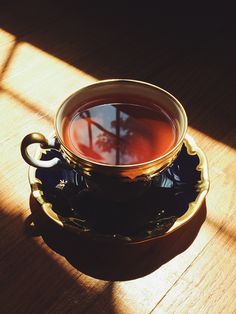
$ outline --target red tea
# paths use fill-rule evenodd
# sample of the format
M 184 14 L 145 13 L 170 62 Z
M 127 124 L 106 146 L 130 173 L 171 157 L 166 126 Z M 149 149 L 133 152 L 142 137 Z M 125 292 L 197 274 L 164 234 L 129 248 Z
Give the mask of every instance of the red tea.
M 142 163 L 152 160 L 165 154 L 176 144 L 177 138 L 177 132 L 175 124 L 173 120 L 164 110 L 157 106 L 153 107 L 141 106 L 142 105 L 123 103 L 106 103 L 97 105 L 81 111 L 76 111 L 66 118 L 63 123 L 63 139 L 66 146 L 75 154 L 96 162 L 112 165 L 126 165 Z

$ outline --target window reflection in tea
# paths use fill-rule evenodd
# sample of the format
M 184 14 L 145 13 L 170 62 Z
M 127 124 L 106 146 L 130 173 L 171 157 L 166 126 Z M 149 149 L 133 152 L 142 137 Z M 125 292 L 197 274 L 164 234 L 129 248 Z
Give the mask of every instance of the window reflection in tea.
M 67 147 L 75 154 L 100 163 L 112 165 L 123 165 L 143 163 L 154 159 L 166 153 L 176 144 L 177 136 L 175 123 L 168 114 L 158 107 L 153 108 L 134 104 L 118 103 L 105 104 L 97 105 L 83 111 L 73 113 L 64 121 L 63 130 L 63 139 Z

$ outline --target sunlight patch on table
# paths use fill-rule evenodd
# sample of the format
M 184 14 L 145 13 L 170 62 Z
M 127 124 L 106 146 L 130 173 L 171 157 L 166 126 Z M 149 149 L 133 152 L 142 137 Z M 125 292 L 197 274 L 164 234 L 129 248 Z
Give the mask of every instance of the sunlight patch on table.
M 1 88 L 19 96 L 21 98 L 31 103 L 36 103 L 40 108 L 46 112 L 50 110 L 54 112 L 64 99 L 80 88 L 90 84 L 96 81 L 95 78 L 82 71 L 30 44 L 26 42 L 18 42 L 13 53 L 8 63 L 7 67 L 4 71 L 4 75 L 1 82 Z M 2 52 L 2 60 L 7 59 L 9 54 L 10 46 Z M 5 53 L 5 58 L 3 57 Z

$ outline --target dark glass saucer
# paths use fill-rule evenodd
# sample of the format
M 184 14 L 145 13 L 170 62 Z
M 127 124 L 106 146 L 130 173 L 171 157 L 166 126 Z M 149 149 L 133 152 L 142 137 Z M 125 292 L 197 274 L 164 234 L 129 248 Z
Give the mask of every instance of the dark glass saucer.
M 81 235 L 114 241 L 133 242 L 138 242 L 166 235 L 187 223 L 200 207 L 205 197 L 209 187 L 207 164 L 206 159 L 203 153 L 196 145 L 192 138 L 187 135 L 180 153 L 172 166 L 153 179 L 151 187 L 145 194 L 134 201 L 120 203 L 113 202 L 97 196 L 90 190 L 86 186 L 83 176 L 68 168 L 56 167 L 49 169 L 37 169 L 30 167 L 29 176 L 33 194 L 47 215 L 59 224 Z M 46 151 L 39 150 L 35 157 L 45 160 L 61 156 L 56 150 Z

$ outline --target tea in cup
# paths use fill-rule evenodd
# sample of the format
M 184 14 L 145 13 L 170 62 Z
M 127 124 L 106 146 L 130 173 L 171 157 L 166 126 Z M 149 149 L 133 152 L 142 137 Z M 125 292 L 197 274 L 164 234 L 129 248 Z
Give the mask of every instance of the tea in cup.
M 55 124 L 55 138 L 49 139 L 39 133 L 28 134 L 23 140 L 21 146 L 22 156 L 28 164 L 35 167 L 47 168 L 65 164 L 84 176 L 87 186 L 100 196 L 117 201 L 126 201 L 137 197 L 144 193 L 152 182 L 152 178 L 172 164 L 181 149 L 187 128 L 187 117 L 184 109 L 178 100 L 168 92 L 154 85 L 144 82 L 125 79 L 116 79 L 112 80 L 101 81 L 80 89 L 63 102 L 56 113 Z M 56 158 L 46 161 L 38 160 L 28 154 L 27 147 L 34 143 L 40 143 L 43 149 L 57 149 L 61 154 L 62 158 Z

